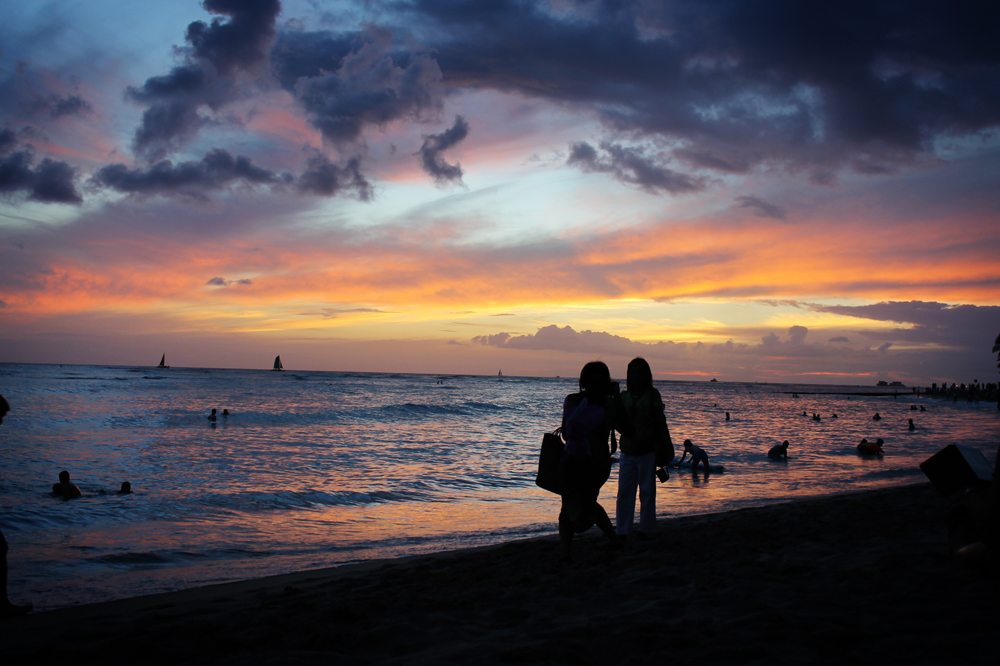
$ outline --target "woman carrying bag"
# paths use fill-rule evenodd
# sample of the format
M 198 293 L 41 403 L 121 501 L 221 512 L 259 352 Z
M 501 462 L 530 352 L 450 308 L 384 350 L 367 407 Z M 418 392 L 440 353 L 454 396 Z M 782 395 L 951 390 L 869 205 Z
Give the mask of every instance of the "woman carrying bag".
M 601 488 L 610 476 L 612 455 L 616 446 L 613 439 L 610 448 L 608 443 L 614 429 L 632 433 L 631 422 L 623 418 L 624 410 L 617 384 L 611 381 L 609 368 L 600 361 L 586 364 L 581 372 L 579 383 L 580 391 L 567 396 L 564 402 L 561 432 L 566 444 L 560 464 L 561 490 L 562 503 L 559 518 L 559 531 L 563 561 L 570 561 L 573 534 L 585 531 L 595 524 L 603 531 L 614 549 L 621 546 L 609 517 L 597 500 Z

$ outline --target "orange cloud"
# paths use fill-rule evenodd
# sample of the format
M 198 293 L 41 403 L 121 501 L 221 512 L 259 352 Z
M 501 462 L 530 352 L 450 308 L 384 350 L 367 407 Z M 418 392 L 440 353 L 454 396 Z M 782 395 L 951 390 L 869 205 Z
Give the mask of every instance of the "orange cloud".
M 536 307 L 626 299 L 682 299 L 695 297 L 929 299 L 956 302 L 995 302 L 1000 261 L 990 250 L 990 233 L 973 227 L 958 240 L 946 225 L 925 225 L 900 238 L 898 227 L 881 228 L 866 222 L 831 223 L 827 221 L 795 225 L 708 221 L 699 223 L 659 224 L 588 238 L 567 236 L 524 247 L 472 247 L 446 242 L 459 231 L 451 224 L 359 237 L 342 232 L 287 238 L 262 231 L 246 240 L 198 243 L 170 242 L 158 236 L 83 240 L 70 252 L 50 254 L 46 272 L 33 276 L 31 290 L 5 292 L 2 298 L 10 308 L 47 312 L 150 307 L 167 303 L 202 307 L 230 304 L 260 308 L 329 303 L 417 307 Z M 226 280 L 251 280 L 244 288 L 208 289 L 205 282 L 219 275 Z

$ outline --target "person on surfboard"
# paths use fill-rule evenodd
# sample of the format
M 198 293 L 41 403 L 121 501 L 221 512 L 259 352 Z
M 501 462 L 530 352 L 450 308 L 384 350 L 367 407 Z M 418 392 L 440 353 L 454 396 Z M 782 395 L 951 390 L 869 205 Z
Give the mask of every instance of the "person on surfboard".
M 707 453 L 699 447 L 693 444 L 690 439 L 686 439 L 683 444 L 684 450 L 681 460 L 677 464 L 678 466 L 683 463 L 687 455 L 690 453 L 692 457 L 690 462 L 692 471 L 694 471 L 699 462 L 703 464 L 706 472 L 710 472 L 709 462 Z

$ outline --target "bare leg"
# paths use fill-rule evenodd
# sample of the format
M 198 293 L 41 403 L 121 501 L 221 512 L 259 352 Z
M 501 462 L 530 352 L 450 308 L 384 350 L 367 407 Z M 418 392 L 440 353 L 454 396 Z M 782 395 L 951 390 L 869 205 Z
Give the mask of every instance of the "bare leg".
M 619 539 L 607 513 L 601 505 L 595 502 L 595 523 L 600 528 L 607 538 L 612 548 L 622 548 L 623 544 Z
M 560 512 L 558 521 L 561 552 L 560 560 L 566 562 L 570 562 L 572 558 L 571 555 L 571 548 L 574 532 L 572 524 L 566 514 L 565 510 Z

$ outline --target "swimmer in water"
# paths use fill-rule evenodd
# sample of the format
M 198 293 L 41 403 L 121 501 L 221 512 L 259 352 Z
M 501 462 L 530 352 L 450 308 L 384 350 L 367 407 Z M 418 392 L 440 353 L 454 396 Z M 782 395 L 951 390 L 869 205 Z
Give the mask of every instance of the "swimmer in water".
M 909 419 L 908 422 L 908 429 L 912 431 L 915 430 L 915 426 L 913 420 L 914 419 Z
M 876 412 L 874 416 L 871 418 L 876 421 L 882 420 L 880 414 Z
M 858 455 L 879 455 L 883 454 L 882 443 L 883 445 L 883 441 L 880 437 L 875 443 L 871 443 L 866 439 L 862 439 L 857 448 Z
M 208 420 L 212 422 L 216 422 L 217 418 L 217 411 L 214 407 L 211 411 L 211 413 L 207 418 Z
M 767 455 L 771 460 L 778 460 L 787 461 L 787 452 L 789 445 L 789 440 L 784 440 L 781 445 L 776 445 L 770 449 Z
M 77 485 L 70 481 L 70 475 L 68 471 L 64 470 L 59 473 L 59 483 L 53 485 L 53 493 L 61 497 L 66 500 L 76 499 L 82 497 L 82 493 Z

